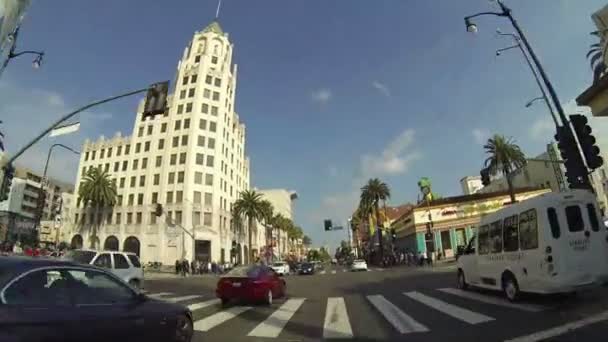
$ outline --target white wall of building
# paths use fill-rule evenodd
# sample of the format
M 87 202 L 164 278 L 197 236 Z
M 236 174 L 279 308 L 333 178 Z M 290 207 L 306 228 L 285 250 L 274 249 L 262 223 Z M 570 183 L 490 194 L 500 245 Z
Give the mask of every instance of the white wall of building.
M 465 176 L 467 177 L 463 177 L 460 181 L 464 196 L 465 195 L 467 195 L 472 194 L 477 192 L 484 187 L 483 186 L 480 176 Z

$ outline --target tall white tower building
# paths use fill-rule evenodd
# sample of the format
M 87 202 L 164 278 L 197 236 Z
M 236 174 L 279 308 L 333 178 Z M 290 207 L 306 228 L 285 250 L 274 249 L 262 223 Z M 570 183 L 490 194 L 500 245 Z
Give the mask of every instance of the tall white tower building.
M 101 138 L 95 142 L 86 141 L 83 146 L 76 186 L 78 188 L 86 171 L 94 167 L 103 167 L 117 183 L 118 203 L 114 208 L 105 208 L 98 212 L 79 203 L 74 214 L 71 245 L 107 249 L 129 250 L 139 253 L 143 262 L 156 261 L 171 265 L 182 256 L 192 261 L 193 253 L 198 260 L 244 262 L 248 251 L 246 229 L 232 229 L 230 211 L 240 192 L 250 187 L 249 159 L 245 153 L 245 128 L 234 108 L 237 79 L 237 66 L 232 64 L 233 46 L 216 20 L 202 30 L 195 33 L 177 66 L 173 93 L 168 96 L 168 108 L 164 114 L 146 117 L 142 116 L 143 100 L 139 105 L 131 136 L 123 137 L 119 134 L 110 139 Z M 153 215 L 157 203 L 162 204 L 164 213 L 160 218 Z

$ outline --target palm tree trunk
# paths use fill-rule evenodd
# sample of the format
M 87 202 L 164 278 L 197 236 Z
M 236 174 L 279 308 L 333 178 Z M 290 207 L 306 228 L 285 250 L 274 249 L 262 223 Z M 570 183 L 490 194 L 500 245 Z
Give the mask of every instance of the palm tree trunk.
M 379 243 L 379 252 L 380 264 L 382 264 L 383 260 L 383 244 L 382 231 L 379 222 L 379 206 L 378 204 L 379 200 L 376 200 L 374 206 L 375 206 L 375 210 L 376 222 L 375 221 Z
M 503 172 L 507 181 L 511 203 L 515 203 L 516 201 L 516 199 L 514 189 L 512 182 L 511 176 L 508 168 L 505 168 L 504 167 Z
M 250 264 L 252 263 L 253 255 L 252 242 L 253 222 L 253 217 L 249 217 L 248 220 L 248 253 L 247 258 L 248 258 L 247 262 Z

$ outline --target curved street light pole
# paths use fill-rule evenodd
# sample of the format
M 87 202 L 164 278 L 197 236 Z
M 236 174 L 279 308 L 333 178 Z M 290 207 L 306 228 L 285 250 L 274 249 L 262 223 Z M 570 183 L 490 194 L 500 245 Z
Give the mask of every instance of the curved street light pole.
M 515 45 L 502 49 L 496 51 L 498 52 L 496 53 L 515 48 L 518 48 L 521 52 L 530 70 L 533 75 L 536 82 L 541 92 L 542 96 L 541 98 L 543 99 L 550 113 L 556 127 L 557 128 L 560 126 L 557 118 L 545 91 L 545 90 L 531 61 L 520 42 L 521 38 L 514 34 L 510 33 L 504 33 L 498 32 L 498 35 L 505 36 L 510 36 L 515 40 Z M 537 99 L 535 99 L 529 102 L 530 103 Z

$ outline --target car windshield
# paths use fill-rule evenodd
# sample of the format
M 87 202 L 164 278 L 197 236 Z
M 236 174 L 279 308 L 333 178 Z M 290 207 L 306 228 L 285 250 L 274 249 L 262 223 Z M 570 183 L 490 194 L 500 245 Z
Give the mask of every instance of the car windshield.
M 302 264 L 302 267 L 305 268 L 309 268 L 314 266 L 314 264 L 310 263 L 306 263 Z
M 93 251 L 75 250 L 70 252 L 65 256 L 65 258 L 80 263 L 85 264 L 89 264 L 98 252 Z

